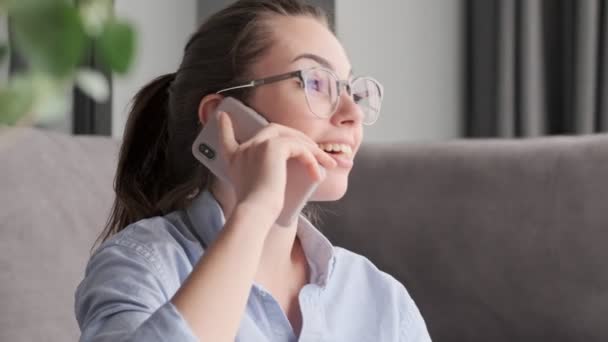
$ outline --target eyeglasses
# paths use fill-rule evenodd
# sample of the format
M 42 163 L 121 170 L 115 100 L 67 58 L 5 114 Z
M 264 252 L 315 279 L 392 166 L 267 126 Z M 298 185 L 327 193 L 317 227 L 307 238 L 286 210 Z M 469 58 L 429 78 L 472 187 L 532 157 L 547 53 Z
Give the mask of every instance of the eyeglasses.
M 311 112 L 318 117 L 323 118 L 329 118 L 334 114 L 338 106 L 342 89 L 345 88 L 347 93 L 363 112 L 363 124 L 367 125 L 371 125 L 376 122 L 379 116 L 383 94 L 383 87 L 379 82 L 370 77 L 358 77 L 351 80 L 339 80 L 333 71 L 322 67 L 312 67 L 314 68 L 305 69 L 272 76 L 247 82 L 243 84 L 223 89 L 215 93 L 219 94 L 233 90 L 254 87 L 277 82 L 293 78 L 298 78 L 305 93 L 306 101 Z

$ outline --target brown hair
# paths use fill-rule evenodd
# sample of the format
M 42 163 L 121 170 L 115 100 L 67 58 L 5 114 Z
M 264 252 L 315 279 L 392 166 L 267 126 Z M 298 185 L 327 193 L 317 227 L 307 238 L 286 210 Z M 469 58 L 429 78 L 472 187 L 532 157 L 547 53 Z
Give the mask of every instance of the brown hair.
M 200 99 L 225 87 L 241 82 L 249 76 L 249 68 L 272 46 L 271 33 L 266 19 L 273 16 L 312 16 L 328 26 L 327 18 L 321 9 L 298 0 L 240 0 L 210 17 L 191 37 L 186 46 L 181 64 L 177 72 L 158 77 L 135 95 L 124 133 L 114 184 L 116 196 L 109 219 L 99 238 L 104 241 L 130 224 L 142 219 L 165 214 L 189 205 L 192 194 L 206 186 L 210 172 L 191 155 L 191 146 L 201 128 L 197 113 Z M 247 99 L 248 91 L 234 92 L 230 95 L 243 100 Z M 312 219 L 310 209 L 305 213 Z

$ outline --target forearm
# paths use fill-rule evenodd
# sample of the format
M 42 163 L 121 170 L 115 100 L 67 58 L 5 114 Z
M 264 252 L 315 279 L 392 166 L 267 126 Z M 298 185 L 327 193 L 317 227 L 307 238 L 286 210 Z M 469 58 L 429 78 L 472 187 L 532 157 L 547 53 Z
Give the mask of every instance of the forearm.
M 209 248 L 172 299 L 173 303 L 201 341 L 233 341 L 236 335 L 242 315 L 245 309 L 251 286 L 257 270 L 262 252 L 266 233 L 272 224 L 272 220 L 261 215 L 254 208 L 239 204 L 234 210 L 217 239 Z

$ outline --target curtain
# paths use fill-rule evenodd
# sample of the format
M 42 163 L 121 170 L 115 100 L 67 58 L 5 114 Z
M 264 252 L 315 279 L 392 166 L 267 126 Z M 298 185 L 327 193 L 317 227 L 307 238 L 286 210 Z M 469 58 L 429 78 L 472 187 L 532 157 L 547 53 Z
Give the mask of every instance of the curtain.
M 466 60 L 465 93 L 465 134 L 469 137 L 525 137 L 560 134 L 586 134 L 608 130 L 608 0 L 466 0 L 465 20 Z

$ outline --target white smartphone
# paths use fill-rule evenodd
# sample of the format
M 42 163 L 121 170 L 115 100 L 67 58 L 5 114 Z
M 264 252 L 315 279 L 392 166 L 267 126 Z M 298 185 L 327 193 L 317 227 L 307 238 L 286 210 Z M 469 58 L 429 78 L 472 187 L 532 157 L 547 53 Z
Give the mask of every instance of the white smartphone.
M 236 140 L 239 144 L 247 141 L 266 125 L 268 125 L 268 121 L 254 110 L 233 97 L 226 97 L 221 102 L 215 112 L 211 115 L 191 147 L 193 155 L 217 177 L 231 184 L 227 174 L 227 160 L 220 155 L 219 115 L 221 111 L 228 113 L 233 125 Z M 297 217 L 318 186 L 318 181 L 313 180 L 305 166 L 299 161 L 291 158 L 287 163 L 287 182 L 283 209 L 276 222 L 279 226 L 289 226 Z M 319 165 L 324 179 L 325 169 Z

